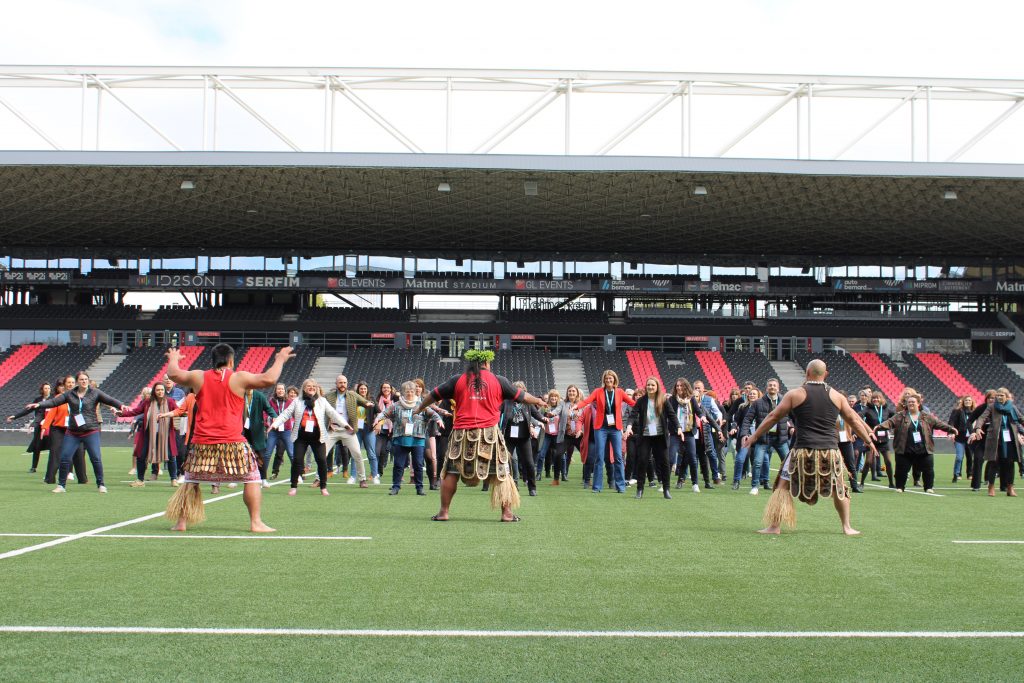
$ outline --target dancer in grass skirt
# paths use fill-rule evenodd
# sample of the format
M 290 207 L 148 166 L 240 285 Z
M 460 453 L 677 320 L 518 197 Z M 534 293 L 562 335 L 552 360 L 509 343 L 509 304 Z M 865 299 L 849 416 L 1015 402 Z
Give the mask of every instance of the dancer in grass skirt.
M 195 423 L 188 455 L 184 464 L 185 484 L 170 499 L 165 515 L 176 522 L 174 530 L 185 531 L 188 525 L 197 523 L 206 518 L 199 484 L 244 483 L 243 499 L 250 515 L 250 532 L 273 532 L 261 519 L 261 480 L 258 459 L 243 435 L 244 392 L 248 389 L 264 389 L 276 383 L 285 362 L 293 356 L 291 347 L 282 348 L 276 355 L 273 364 L 265 372 L 258 374 L 234 370 L 234 350 L 228 344 L 218 344 L 212 350 L 214 370 L 182 370 L 179 366 L 180 352 L 172 347 L 167 353 L 167 374 L 175 383 L 193 388 L 196 393 Z

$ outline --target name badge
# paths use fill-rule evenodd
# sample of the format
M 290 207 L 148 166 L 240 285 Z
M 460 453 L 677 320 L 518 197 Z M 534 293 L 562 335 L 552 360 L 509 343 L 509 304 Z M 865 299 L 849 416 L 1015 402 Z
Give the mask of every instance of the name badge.
M 283 423 L 277 427 L 277 431 L 282 432 L 286 431 L 285 430 L 285 427 Z
M 310 420 L 305 423 L 305 431 L 311 433 L 314 431 L 315 426 L 315 422 L 314 420 Z
M 76 426 L 80 427 L 84 426 L 85 422 L 84 416 L 81 414 L 75 414 L 74 419 Z
M 244 421 L 244 429 L 246 429 L 246 430 L 250 429 L 250 419 L 247 417 Z
M 769 433 L 777 433 L 778 431 L 778 424 L 774 425 L 769 429 Z
M 361 430 L 364 428 L 365 420 L 363 419 L 358 419 L 357 428 L 357 429 Z
M 840 430 L 838 434 L 839 434 L 839 442 L 842 443 L 847 443 L 848 441 L 848 436 L 845 430 Z
M 70 416 L 66 416 L 64 421 L 64 425 L 63 425 L 66 429 L 69 425 L 70 421 Z
M 181 417 L 179 424 L 179 433 L 183 435 L 187 433 L 188 421 L 186 417 Z
M 657 422 L 652 422 L 647 424 L 647 434 L 651 436 L 657 436 L 657 429 L 658 425 Z
M 876 432 L 877 437 L 882 438 L 886 438 L 887 436 L 887 431 L 885 430 L 880 430 Z
M 1002 429 L 1002 438 L 1004 442 L 1012 442 L 1011 432 L 1009 429 Z
M 547 425 L 547 433 L 551 435 L 556 435 L 558 431 L 558 425 L 557 421 L 551 420 Z
M 615 418 L 614 414 L 606 414 L 606 425 L 609 426 L 615 426 Z
M 413 436 L 414 425 L 410 422 L 406 422 L 404 429 L 404 436 Z
M 922 436 L 920 432 L 915 431 L 914 433 L 913 431 L 913 439 L 914 443 L 921 443 L 922 441 Z
M 510 438 L 518 438 L 519 436 L 519 426 L 515 425 L 514 425 L 510 427 Z

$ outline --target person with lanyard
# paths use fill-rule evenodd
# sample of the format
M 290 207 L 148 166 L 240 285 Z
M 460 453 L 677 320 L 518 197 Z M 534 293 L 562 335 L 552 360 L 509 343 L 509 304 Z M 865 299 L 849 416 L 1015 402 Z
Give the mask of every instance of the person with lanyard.
M 380 484 L 380 472 L 378 468 L 378 457 L 376 451 L 376 437 L 373 427 L 376 409 L 376 404 L 370 399 L 367 381 L 359 381 L 356 385 L 356 393 L 372 404 L 368 406 L 361 404 L 357 406 L 357 426 L 356 435 L 358 443 L 366 452 L 370 467 L 369 475 L 372 479 L 374 484 Z
M 375 447 L 378 459 L 378 472 L 385 472 L 391 452 L 391 440 L 393 433 L 393 426 L 390 420 L 385 419 L 375 434 Z M 386 411 L 388 407 L 396 398 L 393 391 L 392 386 L 389 382 L 381 382 L 375 402 L 375 410 L 377 415 Z
M 1015 478 L 1015 470 L 1024 468 L 1024 460 L 1021 447 L 1024 443 L 1024 434 L 1021 430 L 1024 425 L 1024 418 L 1016 409 L 1008 389 L 1001 387 L 995 391 L 995 401 L 987 407 L 975 423 L 976 429 L 970 440 L 984 443 L 983 454 L 986 465 L 985 477 L 988 484 L 988 496 L 995 497 L 995 478 L 997 468 L 1001 484 L 1009 497 L 1016 497 L 1014 486 Z
M 836 422 L 836 427 L 840 451 L 848 473 L 850 477 L 850 490 L 855 493 L 861 493 L 862 489 L 857 482 L 856 475 L 858 468 L 858 463 L 853 444 L 856 437 L 852 424 L 849 424 L 843 416 L 839 415 Z M 856 414 L 856 401 L 853 395 L 847 397 L 850 406 Z
M 990 389 L 984 393 L 984 402 L 974 408 L 970 415 L 970 423 L 974 429 L 981 428 L 983 438 L 979 440 L 969 440 L 969 446 L 973 455 L 973 460 L 970 470 L 971 488 L 972 492 L 980 491 L 981 483 L 984 477 L 984 448 L 988 425 L 977 422 L 985 411 L 995 403 L 996 390 Z
M 737 408 L 730 424 L 730 436 L 736 440 L 736 454 L 734 460 L 734 475 L 732 489 L 737 491 L 740 487 L 740 482 L 750 474 L 751 464 L 751 449 L 743 446 L 743 437 L 749 435 L 753 430 L 741 434 L 740 428 L 753 404 L 761 398 L 761 391 L 752 383 L 744 383 L 743 394 L 743 401 Z
M 542 450 L 546 450 L 545 469 L 550 464 L 553 471 L 552 486 L 559 486 L 561 482 L 566 480 L 566 450 L 571 447 L 574 405 L 568 400 L 569 390 L 576 390 L 571 384 L 566 393 L 567 399 L 562 401 L 560 392 L 556 389 L 552 389 L 548 395 L 548 407 L 545 413 L 547 420 Z M 578 390 L 574 395 L 578 397 Z
M 932 414 L 921 412 L 921 398 L 916 394 L 910 394 L 905 397 L 905 408 L 880 425 L 880 430 L 891 432 L 896 463 L 896 491 L 905 492 L 908 476 L 912 468 L 916 467 L 922 476 L 926 493 L 934 493 L 934 446 L 933 433 L 936 428 L 945 431 L 953 438 L 958 433 L 955 428 L 937 419 Z
M 753 434 L 743 438 L 743 446 L 748 447 L 754 444 L 785 416 L 792 415 L 797 425 L 795 442 L 776 480 L 776 486 L 766 506 L 764 517 L 765 527 L 758 532 L 765 534 L 780 534 L 782 524 L 795 528 L 796 516 L 793 497 L 811 505 L 816 504 L 820 498 L 831 498 L 839 517 L 843 533 L 849 537 L 861 534 L 850 525 L 850 499 L 845 480 L 845 467 L 839 448 L 836 426 L 838 415 L 853 427 L 853 431 L 868 443 L 870 438 L 870 431 L 841 393 L 825 384 L 828 373 L 825 363 L 815 358 L 806 367 L 806 380 L 802 386 L 788 391 L 776 408 L 762 421 Z
M 293 443 L 293 454 L 290 473 L 290 483 L 289 496 L 295 496 L 301 477 L 306 450 L 311 450 L 317 466 L 317 479 L 313 486 L 320 489 L 321 495 L 328 496 L 327 484 L 329 444 L 332 424 L 348 426 L 345 417 L 333 408 L 332 403 L 320 394 L 319 386 L 313 378 L 307 378 L 302 385 L 301 398 L 292 402 L 289 409 L 275 417 L 271 423 L 272 431 L 290 420 L 292 424 L 290 436 Z
M 250 387 L 244 395 L 243 434 L 259 459 L 259 467 L 263 487 L 267 488 L 269 484 L 267 479 L 269 462 L 266 456 L 267 446 L 267 422 L 276 418 L 278 414 L 271 406 L 266 396 L 261 392 L 254 392 Z
M 383 412 L 378 413 L 371 428 L 378 433 L 386 421 L 393 426 L 391 444 L 393 465 L 392 485 L 388 495 L 398 495 L 406 467 L 412 462 L 414 482 L 417 495 L 426 495 L 424 488 L 424 473 L 425 469 L 424 454 L 426 446 L 428 422 L 441 422 L 441 416 L 433 410 L 423 413 L 416 411 L 421 402 L 417 395 L 415 381 L 406 381 L 401 385 L 402 395 L 395 401 L 391 401 Z
M 49 440 L 49 453 L 43 482 L 51 485 L 56 484 L 64 435 L 69 421 L 68 407 L 66 403 L 54 408 L 44 409 L 45 413 L 41 426 L 41 434 Z M 69 376 L 58 379 L 54 384 L 54 395 L 59 395 L 73 388 L 75 384 L 74 376 Z M 84 467 L 79 466 L 77 456 L 73 460 L 75 473 L 68 476 L 73 477 L 77 476 L 80 481 L 84 479 Z
M 770 474 L 772 449 L 780 456 L 780 466 L 789 455 L 789 440 L 793 430 L 788 417 L 782 417 L 753 447 L 751 495 L 758 495 L 758 482 L 767 491 Z M 780 385 L 778 378 L 769 378 L 766 384 L 765 395 L 752 403 L 746 412 L 739 431 L 744 434 L 751 433 L 751 429 L 756 427 L 773 411 L 777 408 L 781 400 L 779 393 Z
M 448 521 L 450 505 L 457 490 L 459 480 L 472 487 L 482 480 L 490 483 L 492 508 L 501 508 L 501 522 L 517 522 L 521 519 L 512 511 L 520 505 L 520 498 L 512 477 L 509 454 L 498 424 L 504 400 L 518 400 L 542 409 L 545 405 L 542 400 L 514 387 L 508 379 L 491 372 L 490 365 L 494 357 L 494 351 L 473 349 L 465 352 L 467 367 L 463 374 L 454 376 L 428 393 L 416 411 L 422 413 L 435 402 L 444 399 L 454 399 L 457 410 L 442 469 L 444 476 L 442 480 L 440 510 L 430 519 L 440 522 Z
M 676 488 L 682 488 L 686 480 L 686 469 L 689 468 L 694 493 L 700 493 L 700 488 L 697 482 L 697 473 L 698 461 L 696 441 L 699 436 L 699 422 L 705 417 L 688 380 L 684 378 L 677 378 L 674 383 L 672 395 L 667 400 L 669 409 L 673 414 L 680 429 L 679 433 L 673 430 L 667 432 L 669 443 L 668 457 L 671 464 L 675 463 L 678 476 Z
M 612 370 L 608 369 L 602 375 L 602 387 L 597 389 L 577 405 L 577 409 L 582 409 L 592 404 L 595 406 L 592 427 L 595 449 L 588 456 L 594 458 L 593 493 L 601 493 L 603 483 L 603 463 L 610 443 L 612 451 L 612 463 L 616 493 L 624 493 L 626 487 L 622 447 L 623 426 L 622 417 L 622 406 L 624 402 L 631 407 L 635 405 L 635 401 L 620 388 L 618 375 Z
M 955 440 L 955 456 L 952 483 L 956 483 L 960 479 L 965 455 L 967 459 L 966 472 L 971 473 L 973 462 L 973 456 L 968 439 L 973 431 L 971 418 L 971 414 L 975 408 L 975 399 L 969 395 L 961 396 L 951 413 L 948 422 L 959 430 Z
M 637 447 L 636 498 L 641 499 L 648 476 L 647 469 L 649 461 L 653 460 L 665 499 L 671 499 L 670 486 L 670 471 L 667 453 L 670 438 L 674 436 L 678 439 L 682 438 L 683 432 L 672 405 L 666 398 L 657 379 L 650 376 L 646 381 L 644 395 L 638 399 L 632 411 L 633 419 L 628 431 L 637 435 Z
M 535 460 L 535 465 L 537 474 L 536 481 L 541 481 L 545 478 L 551 478 L 551 467 L 554 449 L 552 443 L 557 434 L 557 423 L 553 427 L 549 413 L 561 403 L 561 395 L 557 389 L 550 389 L 542 398 L 546 405 L 544 416 L 549 418 L 540 434 Z M 548 431 L 554 429 L 553 433 Z
M 277 480 L 283 459 L 283 454 L 286 453 L 290 464 L 293 458 L 293 443 L 290 437 L 292 425 L 292 420 L 287 420 L 275 429 L 269 429 L 269 425 L 273 423 L 273 417 L 268 422 L 268 429 L 264 454 L 264 462 L 271 462 L 270 480 Z M 297 388 L 293 396 L 289 396 L 285 383 L 278 383 L 275 387 L 274 393 L 268 401 L 275 417 L 285 412 L 298 394 Z
M 129 485 L 134 488 L 141 488 L 145 486 L 144 477 L 147 463 L 154 464 L 159 468 L 161 463 L 168 463 L 172 486 L 179 487 L 177 463 L 177 444 L 171 433 L 171 419 L 167 416 L 178 407 L 177 401 L 167 396 L 165 383 L 157 382 L 151 387 L 149 398 L 130 408 L 121 411 L 121 417 L 140 417 L 141 421 L 136 437 L 136 445 L 134 453 L 137 479 Z
M 876 449 L 885 464 L 885 469 L 888 479 L 888 488 L 894 489 L 893 465 L 889 455 L 890 431 L 879 428 L 885 421 L 893 417 L 894 413 L 888 406 L 885 396 L 879 391 L 874 391 L 871 395 L 869 407 L 863 412 L 862 417 L 873 433 Z M 864 486 L 866 476 L 870 471 L 873 481 L 878 481 L 880 477 L 876 476 L 877 464 L 869 448 L 866 457 L 866 462 L 861 470 L 860 485 Z
M 707 418 L 701 422 L 701 437 L 697 444 L 698 456 L 700 460 L 701 469 L 706 489 L 715 488 L 712 484 L 708 482 L 709 468 L 714 485 L 720 484 L 724 475 L 719 469 L 717 451 L 715 441 L 715 435 L 720 433 L 720 427 L 722 423 L 722 414 L 716 400 L 705 392 L 704 381 L 698 380 L 693 383 L 694 395 Z
M 578 452 L 582 449 L 583 427 L 582 411 L 577 408 L 582 395 L 580 388 L 573 384 L 567 386 L 564 403 L 569 412 L 564 427 L 565 438 L 557 456 L 561 474 L 561 482 L 567 482 L 570 467 L 574 450 Z
M 8 424 L 33 412 L 32 431 L 33 435 L 27 450 L 32 454 L 31 464 L 28 473 L 36 473 L 38 466 L 41 451 L 44 445 L 44 438 L 41 433 L 42 429 L 42 423 L 46 414 L 46 408 L 30 409 L 26 408 L 21 411 L 7 418 Z M 45 381 L 39 388 L 39 395 L 35 400 L 36 404 L 49 398 L 51 394 L 51 384 Z
M 126 410 L 126 405 L 101 391 L 90 386 L 89 375 L 84 371 L 80 371 L 75 375 L 76 387 L 60 395 L 28 406 L 33 410 L 39 407 L 51 408 L 67 404 L 70 418 L 60 451 L 60 467 L 58 484 L 52 493 L 64 493 L 72 459 L 79 445 L 83 445 L 89 456 L 99 493 L 107 493 L 104 483 L 101 453 L 100 424 L 97 418 L 97 409 L 100 403 L 113 407 L 119 411 Z
M 346 375 L 338 375 L 336 379 L 335 390 L 329 393 L 325 397 L 337 413 L 344 416 L 343 429 L 332 431 L 327 440 L 328 456 L 333 450 L 335 454 L 334 465 L 342 475 L 349 474 L 347 484 L 354 484 L 358 481 L 360 488 L 367 488 L 367 478 L 361 448 L 355 433 L 359 426 L 358 407 L 373 408 L 373 403 L 366 398 L 349 389 Z
M 536 496 L 536 473 L 532 445 L 532 437 L 536 423 L 543 424 L 546 420 L 540 411 L 534 406 L 529 406 L 519 400 L 505 400 L 502 405 L 500 423 L 507 448 L 513 460 L 518 459 L 520 473 L 527 486 L 530 496 Z M 519 392 L 520 396 L 527 395 L 525 383 L 517 380 L 513 385 Z
M 178 425 L 176 429 L 181 435 L 182 451 L 178 452 L 177 460 L 178 464 L 178 477 L 177 481 L 179 485 L 184 483 L 184 464 L 191 439 L 196 407 L 196 401 L 195 392 L 188 386 L 184 392 L 184 397 L 175 410 L 159 415 L 163 418 L 176 419 Z

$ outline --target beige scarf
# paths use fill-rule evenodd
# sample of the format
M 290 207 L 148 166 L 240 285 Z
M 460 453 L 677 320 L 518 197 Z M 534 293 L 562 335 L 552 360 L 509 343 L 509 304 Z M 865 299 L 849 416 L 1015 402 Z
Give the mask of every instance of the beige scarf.
M 168 410 L 168 405 L 166 399 L 162 401 L 150 400 L 145 420 L 148 434 L 148 462 L 166 462 L 169 458 L 169 437 L 170 419 L 158 419 L 159 414 Z

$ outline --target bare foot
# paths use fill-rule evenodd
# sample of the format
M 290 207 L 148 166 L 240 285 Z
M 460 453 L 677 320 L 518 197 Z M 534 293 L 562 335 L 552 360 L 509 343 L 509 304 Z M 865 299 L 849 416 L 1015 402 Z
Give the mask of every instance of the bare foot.
M 769 527 L 758 530 L 757 533 L 761 534 L 770 535 L 780 535 L 781 531 L 780 527 Z
M 186 531 L 186 523 L 184 519 L 182 519 L 170 530 L 175 531 L 182 532 Z
M 324 496 L 328 496 L 330 495 L 329 491 L 325 488 L 321 489 L 321 495 Z
M 256 521 L 251 524 L 250 531 L 254 533 L 267 533 L 274 532 L 277 530 L 270 527 L 261 521 Z
M 448 511 L 439 511 L 438 513 L 431 517 L 431 521 L 448 521 Z
M 861 532 L 850 527 L 843 528 L 843 533 L 848 536 L 856 536 L 861 535 Z

